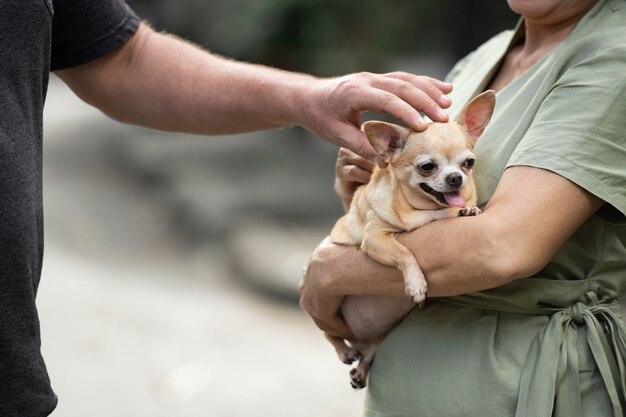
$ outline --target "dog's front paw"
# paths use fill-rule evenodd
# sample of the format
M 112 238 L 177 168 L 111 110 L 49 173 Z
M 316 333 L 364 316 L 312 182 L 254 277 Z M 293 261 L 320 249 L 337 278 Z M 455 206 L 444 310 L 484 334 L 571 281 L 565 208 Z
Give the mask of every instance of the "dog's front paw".
M 427 286 L 426 281 L 422 279 L 418 281 L 406 283 L 405 288 L 405 293 L 411 298 L 412 302 L 418 304 L 419 307 L 423 307 L 426 298 L 427 290 Z
M 361 389 L 366 387 L 366 381 L 367 375 L 366 375 L 361 372 L 356 368 L 355 368 L 350 371 L 350 378 L 351 382 L 350 383 L 353 389 Z
M 460 217 L 475 216 L 481 214 L 481 210 L 477 207 L 466 207 L 460 210 L 459 209 L 458 216 Z

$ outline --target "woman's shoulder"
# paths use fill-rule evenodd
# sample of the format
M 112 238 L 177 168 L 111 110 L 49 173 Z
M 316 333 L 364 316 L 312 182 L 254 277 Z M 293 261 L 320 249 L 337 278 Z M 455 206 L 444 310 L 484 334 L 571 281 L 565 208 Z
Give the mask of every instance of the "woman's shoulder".
M 614 72 L 622 74 L 626 71 L 626 26 L 605 29 L 583 36 L 576 37 L 569 42 L 558 53 L 554 55 L 552 65 L 555 70 L 563 74 L 571 70 L 588 70 L 593 72 L 597 66 L 602 66 L 603 70 L 612 68 Z
M 571 35 L 560 55 L 565 56 L 569 61 L 577 62 L 593 56 L 602 55 L 626 58 L 625 54 L 626 48 L 626 0 L 607 0 L 599 9 L 593 10 L 583 18 Z

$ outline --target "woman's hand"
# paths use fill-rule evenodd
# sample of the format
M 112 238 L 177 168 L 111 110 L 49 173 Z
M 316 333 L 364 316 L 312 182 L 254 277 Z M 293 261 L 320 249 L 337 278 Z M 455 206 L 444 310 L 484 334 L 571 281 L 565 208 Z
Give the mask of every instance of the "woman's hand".
M 335 190 L 347 211 L 351 203 L 354 194 L 357 188 L 369 182 L 372 173 L 375 165 L 373 162 L 360 156 L 345 148 L 340 148 L 336 162 L 335 173 Z
M 347 339 L 353 337 L 352 333 L 340 314 L 340 307 L 345 295 L 336 292 L 336 282 L 337 272 L 341 273 L 341 268 L 337 268 L 336 261 L 339 247 L 330 241 L 330 237 L 326 237 L 315 250 L 308 264 L 305 268 L 302 279 L 299 285 L 300 301 L 301 308 L 309 314 L 320 329 L 332 336 Z
M 340 308 L 345 295 L 368 295 L 405 296 L 403 279 L 398 269 L 385 266 L 371 259 L 366 253 L 355 246 L 349 246 L 333 244 L 328 236 L 315 250 L 304 272 L 303 278 L 299 286 L 300 298 L 300 306 L 311 316 L 318 327 L 333 336 L 350 339 L 353 335 L 340 313 Z
M 373 148 L 361 130 L 361 114 L 367 111 L 389 114 L 413 129 L 421 132 L 427 128 L 427 124 L 421 116 L 420 111 L 435 122 L 448 122 L 448 115 L 442 110 L 451 106 L 451 101 L 447 96 L 452 90 L 452 85 L 430 77 L 416 75 L 403 72 L 394 72 L 386 74 L 376 74 L 364 72 L 331 79 L 311 79 L 299 85 L 292 97 L 291 107 L 297 111 L 293 116 L 296 123 L 334 144 L 347 148 L 368 159 L 376 161 L 379 155 Z

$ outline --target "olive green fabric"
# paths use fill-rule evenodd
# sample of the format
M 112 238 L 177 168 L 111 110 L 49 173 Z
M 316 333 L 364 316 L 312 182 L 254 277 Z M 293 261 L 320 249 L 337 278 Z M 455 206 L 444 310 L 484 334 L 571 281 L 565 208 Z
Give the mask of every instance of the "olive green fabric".
M 626 293 L 626 48 L 626 0 L 600 0 L 578 24 L 572 34 L 523 75 L 498 93 L 494 117 L 476 146 L 477 161 L 475 171 L 480 205 L 486 205 L 506 167 L 522 165 L 550 170 L 570 180 L 608 203 L 581 226 L 537 276 L 517 280 L 500 288 L 462 296 L 430 300 L 426 308 L 414 310 L 380 345 L 369 379 L 365 411 L 366 416 L 421 417 L 588 417 L 623 416 L 626 378 L 626 332 L 619 311 L 618 298 Z M 459 63 L 448 77 L 454 84 L 452 115 L 487 86 L 507 50 L 522 40 L 523 21 L 516 31 L 501 33 Z M 565 200 L 560 207 L 545 207 L 568 216 L 568 204 Z

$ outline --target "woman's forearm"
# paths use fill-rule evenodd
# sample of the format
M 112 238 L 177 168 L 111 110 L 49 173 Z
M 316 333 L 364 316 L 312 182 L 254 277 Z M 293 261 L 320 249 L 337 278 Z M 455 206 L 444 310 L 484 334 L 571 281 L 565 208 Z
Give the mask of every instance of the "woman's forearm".
M 457 295 L 497 287 L 518 278 L 529 276 L 539 271 L 552 257 L 567 238 L 604 203 L 600 200 L 566 179 L 548 171 L 527 167 L 513 167 L 506 170 L 498 189 L 482 215 L 474 217 L 464 217 L 435 221 L 413 232 L 399 235 L 397 239 L 414 254 L 427 279 L 429 297 Z M 319 272 L 315 279 L 321 279 L 329 293 L 342 294 L 403 295 L 402 276 L 397 269 L 383 266 L 372 260 L 362 251 L 353 248 L 321 245 L 312 260 L 313 271 Z
M 521 276 L 521 272 L 513 269 L 506 253 L 505 242 L 498 243 L 498 226 L 490 223 L 495 221 L 489 213 L 473 217 L 461 217 L 434 222 L 414 232 L 399 237 L 400 241 L 412 251 L 428 280 L 428 295 L 431 297 L 456 295 L 493 288 L 507 283 Z
M 485 221 L 477 217 L 468 217 L 442 220 L 429 224 L 416 231 L 398 236 L 398 240 L 414 254 L 428 281 L 428 297 L 455 295 L 492 288 L 503 284 L 515 278 L 507 269 L 504 260 L 493 259 L 496 248 L 488 240 L 484 242 Z M 385 266 L 371 259 L 364 251 L 351 247 L 328 244 L 326 247 L 322 246 L 318 250 L 310 268 L 324 268 L 322 274 L 327 276 L 328 291 L 336 294 L 401 296 L 405 295 L 402 275 L 397 268 Z

